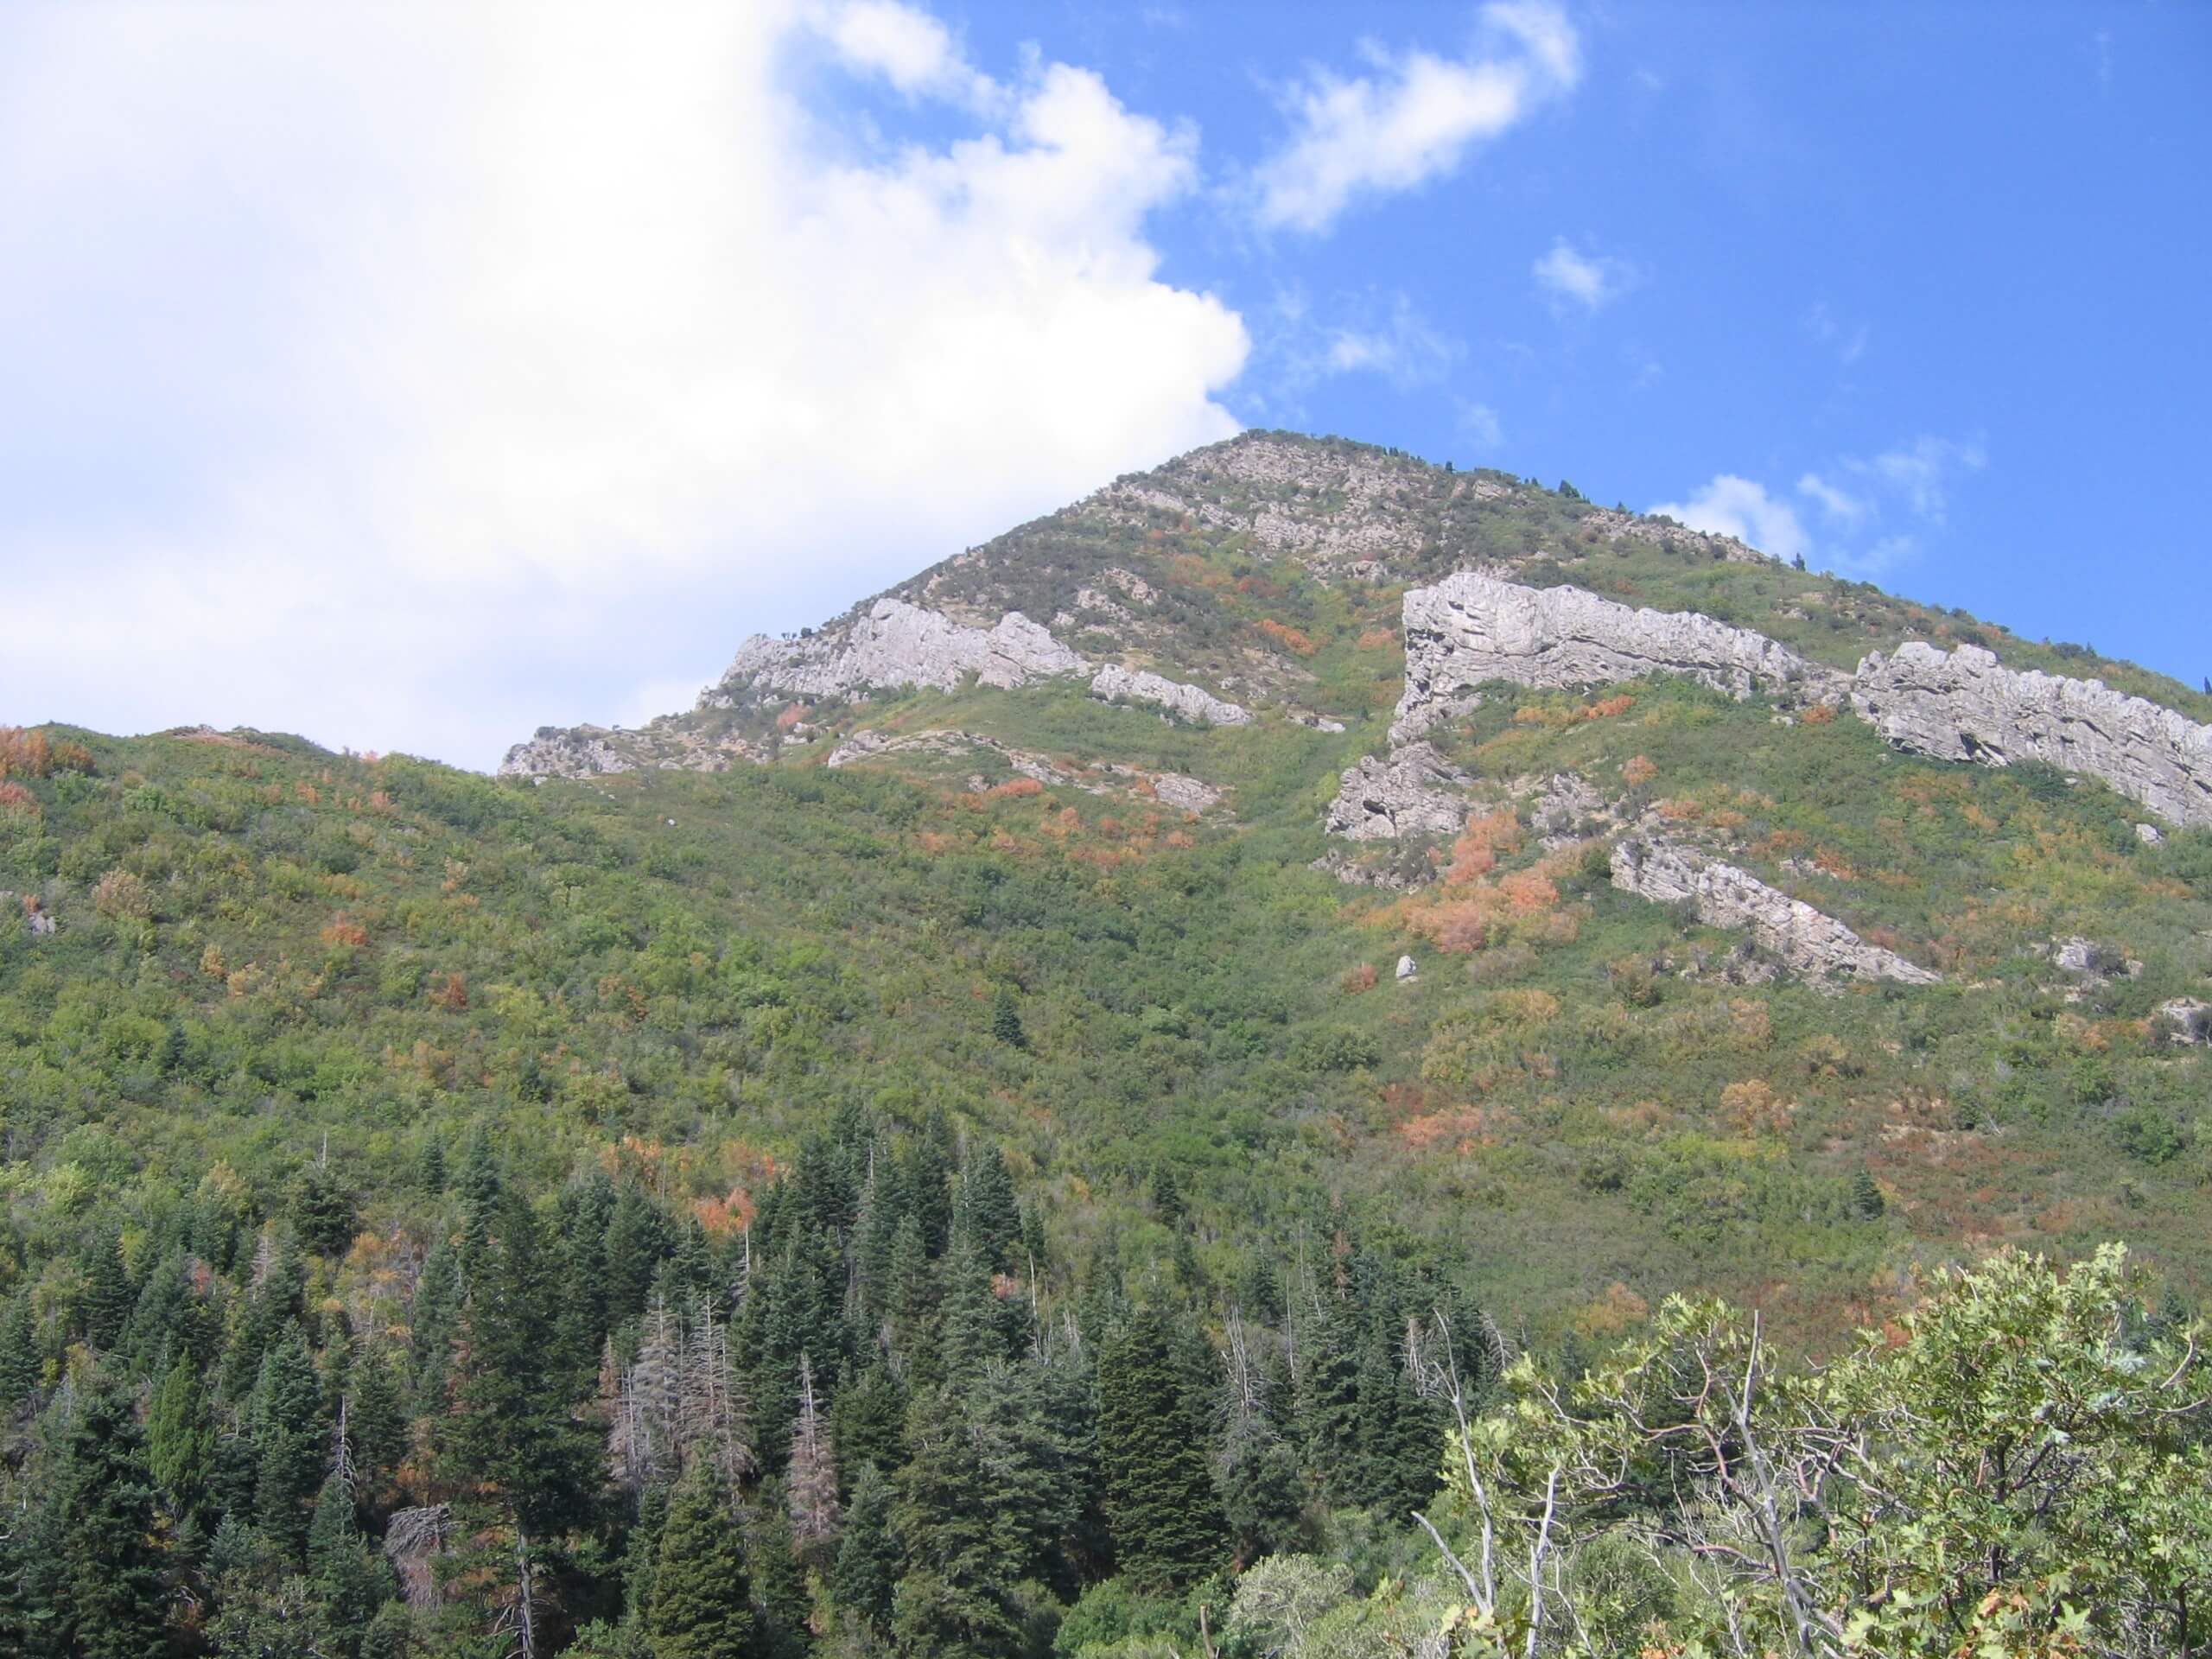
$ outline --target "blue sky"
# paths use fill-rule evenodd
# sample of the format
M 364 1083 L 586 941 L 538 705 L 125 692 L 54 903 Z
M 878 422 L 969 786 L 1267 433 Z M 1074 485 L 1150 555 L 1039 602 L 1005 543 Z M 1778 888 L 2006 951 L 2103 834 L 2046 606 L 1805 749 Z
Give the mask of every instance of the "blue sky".
M 116 730 L 239 721 L 483 766 L 539 721 L 628 721 L 683 707 L 747 633 L 812 621 L 950 551 L 1242 423 L 1331 431 L 1515 471 L 1740 532 L 1771 550 L 2196 678 L 2212 671 L 2202 497 L 2212 423 L 2212 8 L 2196 5 L 1136 5 L 757 0 L 728 9 L 9 8 L 0 22 L 0 565 L 23 616 L 0 658 L 0 720 L 71 719 Z

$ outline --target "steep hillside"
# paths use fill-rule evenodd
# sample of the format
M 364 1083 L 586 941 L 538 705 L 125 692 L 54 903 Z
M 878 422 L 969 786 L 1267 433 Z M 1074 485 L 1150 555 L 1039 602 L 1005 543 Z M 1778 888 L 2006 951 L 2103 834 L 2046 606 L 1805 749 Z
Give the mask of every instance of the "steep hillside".
M 1771 563 L 1751 550 L 1491 473 L 1459 474 L 1368 447 L 1260 433 L 1198 453 L 957 556 L 794 640 L 752 639 L 696 709 L 634 732 L 542 730 L 492 779 L 255 733 L 0 731 L 0 1375 L 12 1502 L 92 1478 L 77 1401 L 142 1417 L 162 1475 L 150 1520 L 176 1651 L 268 1651 L 308 1612 L 346 1652 L 459 1652 L 530 1613 L 550 1652 L 639 1653 L 662 1526 L 713 1529 L 674 1484 L 707 1467 L 742 1503 L 760 1629 L 795 1654 L 826 1629 L 849 1650 L 1031 1652 L 1089 1586 L 1187 1586 L 1200 1565 L 1300 1544 L 1360 1555 L 1363 1582 L 1405 1579 L 1408 1549 L 1344 1515 L 1402 1516 L 1434 1486 L 1443 1403 L 1418 1389 L 1408 1321 L 1440 1320 L 1486 1388 L 1514 1350 L 1567 1376 L 1679 1289 L 1720 1290 L 1815 1352 L 1911 1306 L 1937 1266 L 2015 1243 L 2071 1258 L 2124 1238 L 2163 1280 L 2170 1313 L 2212 1291 L 2212 702 L 2148 672 Z M 1211 1452 L 1223 1528 L 1171 1560 L 1113 1525 L 1096 1444 L 1114 1366 L 1145 1366 Z M 893 1594 L 973 1555 L 940 1419 L 1019 1439 L 1044 1473 L 988 1598 Z M 869 1469 L 883 1581 L 837 1579 L 805 1501 L 815 1409 L 834 1431 L 855 1529 Z M 16 1555 L 0 1537 L 0 1621 L 68 1599 Z M 364 1461 L 349 1506 L 327 1494 L 331 1437 Z

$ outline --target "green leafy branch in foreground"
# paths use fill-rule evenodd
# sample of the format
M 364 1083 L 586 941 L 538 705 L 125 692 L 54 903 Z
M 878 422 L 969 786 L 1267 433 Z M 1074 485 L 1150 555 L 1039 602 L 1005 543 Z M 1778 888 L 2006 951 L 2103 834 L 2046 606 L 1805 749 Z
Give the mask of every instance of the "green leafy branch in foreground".
M 2162 1333 L 2142 1324 L 2124 1250 L 2113 1244 L 2063 1275 L 2037 1257 L 2008 1252 L 1944 1281 L 1927 1305 L 1822 1370 L 1790 1372 L 1775 1366 L 1756 1319 L 1714 1301 L 1670 1299 L 1644 1334 L 1563 1391 L 1525 1359 L 1506 1373 L 1507 1403 L 1453 1430 L 1446 1477 L 1473 1546 L 1446 1552 L 1470 1604 L 1457 1623 L 1460 1652 L 1618 1652 L 1631 1635 L 1666 1654 L 2188 1654 L 2212 1642 L 2212 1463 L 2204 1440 L 2208 1370 L 2192 1332 Z M 1581 1593 L 1593 1562 L 1618 1557 L 1624 1545 L 1650 1568 L 1641 1633 L 1617 1628 Z M 1448 1366 L 1430 1382 L 1456 1395 Z
M 1566 1389 L 1525 1357 L 1507 1369 L 1503 1399 L 1478 1413 L 1455 1371 L 1441 1319 L 1409 1334 L 1410 1357 L 1455 1412 L 1440 1501 L 1419 1517 L 1444 1564 L 1440 1571 L 1404 1562 L 1365 1594 L 1342 1560 L 1281 1554 L 1254 1564 L 1236 1583 L 1218 1651 L 1223 1659 L 1374 1659 L 1414 1653 L 1433 1658 L 1847 1659 L 2057 1659 L 2057 1656 L 2185 1656 L 2212 1651 L 2212 1469 L 2206 1443 L 2208 1370 L 2196 1336 L 2144 1316 L 2137 1274 L 2115 1244 L 2067 1271 L 2009 1250 L 1942 1280 L 1921 1308 L 1821 1369 L 1778 1365 L 1755 1318 L 1714 1300 L 1670 1300 L 1648 1327 Z

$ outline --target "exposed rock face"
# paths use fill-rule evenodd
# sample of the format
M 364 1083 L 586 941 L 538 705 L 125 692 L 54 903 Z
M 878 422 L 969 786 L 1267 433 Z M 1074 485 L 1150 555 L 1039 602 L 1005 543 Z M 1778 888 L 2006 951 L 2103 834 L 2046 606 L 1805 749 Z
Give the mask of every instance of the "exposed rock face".
M 610 740 L 620 735 L 606 728 L 588 725 L 570 728 L 540 727 L 531 739 L 510 747 L 498 769 L 500 775 L 574 778 L 629 771 L 635 762 Z
M 2212 730 L 2145 699 L 2115 692 L 2101 682 L 2006 669 L 1987 649 L 1963 645 L 1948 654 L 1916 640 L 1886 656 L 1872 652 L 1862 661 L 1852 686 L 1853 709 L 1897 747 L 1932 757 L 1999 766 L 2026 759 L 2091 775 L 2176 823 L 2212 824 Z
M 957 690 L 969 674 L 984 684 L 1007 689 L 1088 668 L 1085 659 L 1018 612 L 1008 612 L 991 628 L 973 627 L 898 599 L 884 598 L 844 631 L 830 629 L 810 639 L 779 640 L 756 634 L 741 646 L 722 682 L 747 681 L 759 687 L 809 697 L 848 697 L 873 690 L 925 686 L 945 691 Z
M 2156 1014 L 2174 1041 L 2188 1046 L 2212 1042 L 2212 1005 L 2196 998 L 2178 996 L 2159 1006 Z
M 1410 955 L 1402 955 L 1395 967 L 1395 979 L 1401 982 L 1414 981 L 1418 976 L 1417 963 Z
M 1099 670 L 1090 685 L 1092 695 L 1108 702 L 1124 701 L 1154 705 L 1194 722 L 1218 726 L 1236 726 L 1249 723 L 1254 716 L 1241 706 L 1214 696 L 1198 687 L 1170 680 L 1147 671 L 1134 671 L 1111 664 Z
M 1408 677 L 1390 733 L 1394 744 L 1417 736 L 1441 720 L 1474 706 L 1484 681 L 1505 681 L 1532 687 L 1569 689 L 1633 679 L 1654 673 L 1682 675 L 1740 698 L 1759 691 L 1812 700 L 1841 696 L 1846 677 L 1801 657 L 1764 635 L 1702 615 L 1630 607 L 1573 587 L 1535 588 L 1464 570 L 1430 588 L 1408 589 L 1402 605 Z
M 583 725 L 574 728 L 540 728 L 531 739 L 511 747 L 498 769 L 501 776 L 578 778 L 647 768 L 721 772 L 735 761 L 760 762 L 770 758 L 766 751 L 734 735 L 711 736 L 658 721 L 641 731 Z
M 1464 791 L 1470 780 L 1465 772 L 1444 761 L 1429 744 L 1416 741 L 1395 749 L 1386 760 L 1368 754 L 1343 773 L 1340 788 L 1326 813 L 1324 824 L 1329 833 L 1356 841 L 1394 840 L 1415 835 L 1456 836 L 1463 826 L 1469 806 Z
M 1753 875 L 1679 842 L 1648 834 L 1624 838 L 1611 855 L 1612 886 L 1665 905 L 1689 901 L 1701 920 L 1711 925 L 1746 928 L 1761 944 L 1798 972 L 1815 981 L 1840 977 L 1922 984 L 1937 983 L 1941 976 L 1863 940 L 1843 923 L 1758 880 Z
M 1586 825 L 1597 830 L 1611 826 L 1613 813 L 1602 795 L 1578 773 L 1555 773 L 1546 782 L 1531 814 L 1532 823 L 1545 850 L 1554 850 L 1584 837 Z

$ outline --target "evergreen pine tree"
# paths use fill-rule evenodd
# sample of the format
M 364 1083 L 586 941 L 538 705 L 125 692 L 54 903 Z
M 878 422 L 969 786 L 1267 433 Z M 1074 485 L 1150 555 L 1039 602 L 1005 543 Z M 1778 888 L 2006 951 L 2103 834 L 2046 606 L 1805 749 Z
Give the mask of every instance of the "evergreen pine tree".
M 0 1314 L 0 1421 L 28 1400 L 38 1382 L 42 1361 L 28 1288 L 8 1299 L 3 1316 Z
M 121 1254 L 119 1236 L 112 1226 L 101 1228 L 94 1236 L 85 1261 L 85 1286 L 81 1305 L 83 1327 L 86 1338 L 96 1350 L 105 1351 L 115 1346 L 130 1313 L 133 1300 Z
M 441 1415 L 446 1410 L 453 1343 L 459 1329 L 462 1297 L 459 1252 L 441 1238 L 432 1243 L 424 1259 L 410 1306 L 410 1351 L 411 1409 L 415 1415 Z
M 447 1427 L 447 1457 L 456 1473 L 495 1493 L 505 1503 L 524 1542 L 575 1517 L 591 1475 L 592 1437 L 570 1413 L 576 1382 L 554 1340 L 559 1285 L 538 1223 L 525 1201 L 510 1194 L 489 1229 L 463 1313 L 466 1359 L 454 1382 L 454 1412 Z
M 957 1225 L 974 1240 L 992 1268 L 1003 1271 L 1014 1265 L 1021 1230 L 1021 1217 L 1010 1174 L 999 1147 L 992 1145 L 971 1149 L 961 1177 Z
M 256 1464 L 255 1518 L 272 1540 L 296 1556 L 305 1541 L 308 1504 L 321 1483 L 326 1446 L 319 1379 L 302 1335 L 296 1326 L 265 1355 L 251 1402 L 250 1425 Z
M 162 1650 L 164 1619 L 161 1557 L 154 1543 L 154 1499 L 130 1401 L 118 1388 L 103 1380 L 85 1391 L 64 1442 L 60 1487 L 53 1499 L 60 1521 L 50 1579 L 54 1592 L 50 1632 L 60 1650 L 79 1659 L 146 1659 Z
M 763 1486 L 760 1504 L 753 1510 L 746 1539 L 746 1554 L 752 1577 L 757 1634 L 752 1651 L 756 1659 L 798 1659 L 810 1646 L 808 1623 L 812 1603 L 804 1569 L 798 1558 L 785 1497 L 771 1481 Z
M 389 1571 L 359 1531 L 354 1497 L 335 1474 L 324 1483 L 308 1532 L 308 1557 L 312 1594 L 328 1638 L 324 1649 L 350 1655 L 359 1653 L 362 1634 L 391 1590 Z
M 1168 1326 L 1156 1308 L 1140 1309 L 1103 1349 L 1099 1361 L 1099 1452 L 1104 1485 L 1104 1510 L 1121 1567 L 1141 1589 L 1159 1590 L 1192 1582 L 1218 1565 L 1225 1543 L 1205 1453 L 1206 1436 L 1192 1414 L 1173 1358 Z
M 607 1224 L 604 1248 L 606 1315 L 611 1328 L 622 1326 L 643 1313 L 662 1265 L 674 1247 L 673 1231 L 664 1213 L 634 1186 L 622 1187 Z
M 181 1528 L 213 1524 L 208 1508 L 215 1468 L 217 1432 L 196 1369 L 188 1356 L 180 1356 L 154 1391 L 145 1425 L 147 1459 L 150 1477 L 169 1516 Z
M 753 1649 L 754 1625 L 744 1541 L 718 1484 L 699 1465 L 674 1489 L 660 1532 L 658 1549 L 645 1623 L 652 1659 L 747 1659 Z
M 1027 1045 L 1016 995 L 1011 986 L 1001 985 L 995 994 L 990 1018 L 991 1032 L 995 1041 L 1007 1047 L 1023 1050 Z
M 354 1236 L 356 1209 L 353 1196 L 327 1164 L 319 1158 L 302 1171 L 297 1180 L 291 1205 L 292 1222 L 303 1247 L 314 1254 L 334 1258 L 342 1255 L 351 1245 Z
M 951 1182 L 955 1169 L 952 1130 L 941 1111 L 931 1111 L 907 1150 L 907 1182 L 912 1207 L 918 1224 L 925 1252 L 932 1259 L 943 1254 L 950 1240 L 952 1210 Z
M 902 1436 L 907 1399 L 896 1375 L 880 1361 L 845 1382 L 835 1394 L 829 1414 L 842 1465 L 856 1480 L 861 1469 L 873 1466 L 887 1476 L 895 1471 L 902 1460 Z
M 1885 1215 L 1886 1205 L 1878 1185 L 1868 1169 L 1862 1166 L 1854 1173 L 1852 1183 L 1849 1204 L 1851 1213 L 1854 1217 L 1864 1220 L 1877 1220 Z
M 888 1480 L 874 1464 L 864 1464 L 855 1478 L 835 1560 L 829 1575 L 830 1595 L 842 1625 L 860 1630 L 878 1643 L 887 1637 L 895 1589 L 901 1571 L 901 1554 L 893 1520 L 893 1493 Z

